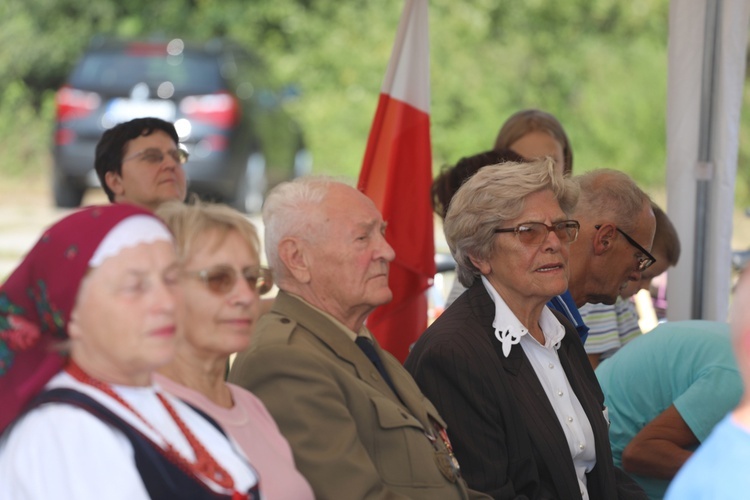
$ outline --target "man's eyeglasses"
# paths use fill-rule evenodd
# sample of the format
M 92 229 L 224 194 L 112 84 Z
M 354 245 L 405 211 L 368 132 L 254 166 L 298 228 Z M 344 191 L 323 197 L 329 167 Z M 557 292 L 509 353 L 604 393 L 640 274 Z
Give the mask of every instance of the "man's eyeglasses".
M 580 227 L 579 222 L 574 220 L 566 220 L 549 225 L 539 222 L 526 222 L 519 224 L 513 228 L 503 228 L 495 229 L 493 233 L 515 233 L 519 241 L 525 245 L 541 245 L 545 240 L 550 232 L 554 232 L 558 239 L 563 243 L 573 243 L 577 238 Z
M 196 271 L 188 271 L 183 273 L 183 276 L 201 279 L 211 292 L 219 295 L 225 295 L 233 289 L 238 279 L 239 272 L 234 268 L 228 265 L 218 265 L 208 269 Z M 256 291 L 259 295 L 263 295 L 272 289 L 273 283 L 272 272 L 270 269 L 262 267 L 247 267 L 241 270 L 242 277 L 247 283 L 250 289 Z
M 124 162 L 140 157 L 141 160 L 152 165 L 159 165 L 164 161 L 165 157 L 165 153 L 156 148 L 151 148 L 141 151 L 123 159 Z M 177 163 L 182 165 L 186 163 L 189 157 L 189 153 L 183 149 L 179 148 L 170 150 L 166 154 L 168 155 Z
M 636 268 L 638 272 L 643 272 L 655 263 L 656 259 L 644 248 L 636 241 L 625 232 L 615 225 L 616 230 L 625 237 L 629 244 L 641 252 L 642 255 L 637 259 L 638 264 Z M 594 225 L 595 229 L 599 230 L 602 225 Z

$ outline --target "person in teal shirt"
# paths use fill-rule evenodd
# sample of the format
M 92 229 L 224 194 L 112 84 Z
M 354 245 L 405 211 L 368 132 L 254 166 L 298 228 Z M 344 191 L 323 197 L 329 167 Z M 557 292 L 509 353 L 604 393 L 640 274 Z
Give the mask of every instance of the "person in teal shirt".
M 735 288 L 731 318 L 731 327 L 735 355 L 745 384 L 746 390 L 738 407 L 722 420 L 680 471 L 670 485 L 666 496 L 668 500 L 746 499 L 750 490 L 750 475 L 747 470 L 750 459 L 750 286 L 750 272 L 745 271 Z M 715 386 L 715 392 L 723 392 L 723 386 Z
M 662 323 L 649 333 L 635 339 L 599 365 L 596 374 L 604 393 L 610 424 L 609 433 L 615 465 L 622 468 L 638 481 L 652 499 L 662 499 L 671 480 L 697 447 L 706 439 L 713 429 L 739 402 L 743 389 L 742 380 L 733 354 L 729 324 L 718 322 L 694 320 L 690 321 Z

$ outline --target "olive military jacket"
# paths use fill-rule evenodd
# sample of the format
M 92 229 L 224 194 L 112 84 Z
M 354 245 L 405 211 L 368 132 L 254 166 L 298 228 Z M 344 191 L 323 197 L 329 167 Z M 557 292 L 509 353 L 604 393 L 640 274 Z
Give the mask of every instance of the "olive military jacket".
M 422 499 L 426 500 L 490 498 L 485 495 L 469 491 L 457 472 L 446 444 L 445 424 L 433 405 L 424 397 L 411 377 L 395 358 L 375 345 L 398 394 L 394 393 L 371 362 L 341 326 L 299 298 L 281 291 L 271 312 L 261 317 L 250 349 L 238 355 L 230 371 L 229 381 L 250 390 L 263 401 L 291 446 L 297 467 L 310 483 L 317 499 Z

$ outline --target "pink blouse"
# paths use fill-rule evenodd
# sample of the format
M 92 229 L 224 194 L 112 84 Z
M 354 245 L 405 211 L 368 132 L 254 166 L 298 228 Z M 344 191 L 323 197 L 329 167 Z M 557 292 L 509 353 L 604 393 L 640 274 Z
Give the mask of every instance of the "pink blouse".
M 290 446 L 279 430 L 273 419 L 261 401 L 250 392 L 234 384 L 228 383 L 235 405 L 231 408 L 225 408 L 217 405 L 202 394 L 179 384 L 159 374 L 154 374 L 154 381 L 168 392 L 200 409 L 216 420 L 237 442 L 260 477 L 260 488 L 267 500 L 314 500 L 314 494 L 309 484 L 296 468 Z

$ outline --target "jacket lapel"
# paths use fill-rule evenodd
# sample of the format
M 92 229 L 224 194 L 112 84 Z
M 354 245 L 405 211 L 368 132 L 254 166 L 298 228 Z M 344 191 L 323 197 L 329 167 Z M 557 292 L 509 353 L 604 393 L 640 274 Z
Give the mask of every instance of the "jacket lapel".
M 280 291 L 275 300 L 273 310 L 295 320 L 302 327 L 321 342 L 336 356 L 350 365 L 356 373 L 359 379 L 400 404 L 399 395 L 395 395 L 391 389 L 379 373 L 374 365 L 340 326 L 302 300 L 285 292 Z M 375 340 L 375 347 L 384 363 L 398 391 L 399 383 L 395 379 L 401 377 L 394 377 L 394 371 L 386 360 L 385 354 Z
M 574 366 L 570 359 L 583 356 L 575 352 L 578 348 L 582 350 L 582 346 L 574 346 L 575 341 L 580 344 L 579 339 L 570 337 L 570 330 L 576 331 L 566 326 L 566 339 L 559 351 L 560 360 L 572 387 L 588 418 L 595 438 L 595 448 L 597 460 L 596 465 L 589 475 L 588 484 L 590 498 L 609 498 L 616 494 L 615 489 L 611 486 L 617 483 L 614 474 L 614 465 L 612 461 L 607 424 L 603 414 L 603 394 L 598 394 L 585 389 L 592 386 L 594 390 L 600 391 L 593 372 L 587 377 L 588 366 L 584 366 L 584 370 Z M 594 384 L 590 383 L 589 377 L 594 377 Z
M 581 495 L 576 481 L 571 481 L 576 475 L 566 437 L 555 412 L 534 370 L 520 345 L 514 345 L 507 358 L 503 355 L 501 343 L 496 338 L 492 324 L 495 316 L 495 305 L 481 282 L 475 282 L 468 292 L 471 305 L 483 328 L 485 334 L 489 336 L 499 362 L 509 377 L 509 383 L 517 403 L 517 408 L 526 423 L 527 431 L 534 446 L 537 459 L 541 460 L 540 469 L 544 468 L 548 470 L 557 490 L 563 498 L 573 498 Z

